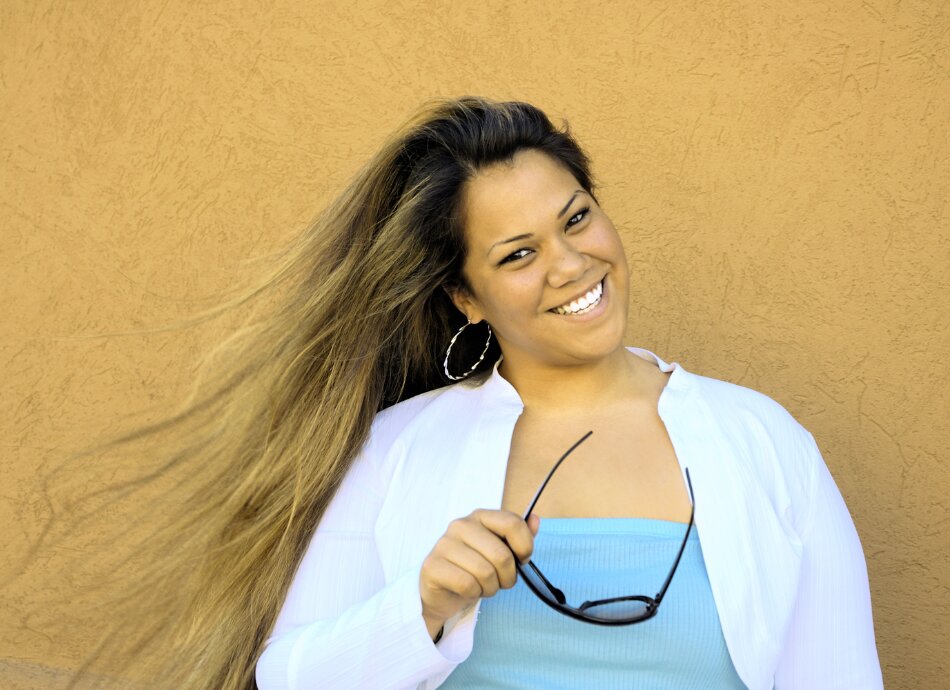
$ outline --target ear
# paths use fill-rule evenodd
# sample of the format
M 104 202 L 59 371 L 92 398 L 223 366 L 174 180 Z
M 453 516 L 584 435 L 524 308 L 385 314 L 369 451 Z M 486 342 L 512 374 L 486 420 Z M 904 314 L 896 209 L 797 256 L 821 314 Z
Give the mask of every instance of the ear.
M 483 320 L 483 315 L 476 299 L 463 285 L 451 285 L 443 284 L 442 287 L 455 306 L 470 322 L 474 324 Z

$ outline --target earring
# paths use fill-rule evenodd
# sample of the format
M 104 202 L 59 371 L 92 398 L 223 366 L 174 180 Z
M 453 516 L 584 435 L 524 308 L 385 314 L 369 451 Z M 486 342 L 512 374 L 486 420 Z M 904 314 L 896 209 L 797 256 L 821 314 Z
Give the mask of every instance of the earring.
M 467 321 L 457 332 L 452 338 L 447 349 L 443 367 L 444 371 L 446 377 L 454 381 L 458 381 L 463 379 L 470 375 L 482 362 L 486 354 L 490 344 L 492 335 L 491 327 L 486 323 L 488 330 L 488 338 L 481 354 L 476 362 L 470 369 L 458 376 L 451 374 L 448 369 L 449 358 L 453 345 L 464 330 L 473 323 Z

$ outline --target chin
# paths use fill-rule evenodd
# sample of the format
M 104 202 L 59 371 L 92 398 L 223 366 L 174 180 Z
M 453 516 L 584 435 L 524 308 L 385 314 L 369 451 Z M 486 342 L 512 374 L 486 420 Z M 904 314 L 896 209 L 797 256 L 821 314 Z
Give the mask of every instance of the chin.
M 613 356 L 625 348 L 622 337 L 608 342 L 584 344 L 576 343 L 570 348 L 560 348 L 556 354 L 552 352 L 552 364 L 569 366 L 583 364 L 593 364 Z

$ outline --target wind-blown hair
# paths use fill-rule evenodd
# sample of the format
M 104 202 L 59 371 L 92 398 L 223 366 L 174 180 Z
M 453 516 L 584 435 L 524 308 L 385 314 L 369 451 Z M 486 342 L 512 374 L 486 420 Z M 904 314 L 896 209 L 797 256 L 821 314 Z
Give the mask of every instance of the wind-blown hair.
M 465 243 L 461 203 L 466 182 L 485 166 L 508 161 L 521 149 L 537 149 L 563 164 L 587 192 L 593 192 L 588 160 L 567 130 L 556 128 L 542 112 L 529 104 L 468 97 L 430 105 L 394 135 L 286 252 L 270 278 L 240 303 L 265 301 L 268 308 L 221 348 L 206 379 L 182 414 L 121 439 L 118 445 L 161 438 L 162 465 L 153 475 L 169 475 L 188 490 L 149 540 L 141 584 L 128 598 L 122 622 L 86 669 L 123 667 L 150 687 L 243 690 L 254 687 L 254 670 L 300 560 L 323 513 L 366 438 L 376 412 L 408 396 L 448 384 L 441 367 L 446 345 L 464 320 L 445 289 L 468 288 L 462 275 Z M 460 338 L 458 362 L 476 361 L 484 340 Z M 483 378 L 500 355 L 495 345 L 474 376 Z M 155 478 L 151 476 L 125 488 L 136 490 Z

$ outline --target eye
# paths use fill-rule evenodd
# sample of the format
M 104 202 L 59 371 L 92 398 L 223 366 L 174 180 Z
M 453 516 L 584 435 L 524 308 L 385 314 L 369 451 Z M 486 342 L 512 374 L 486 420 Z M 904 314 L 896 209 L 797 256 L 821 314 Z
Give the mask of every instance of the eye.
M 526 248 L 522 248 L 510 254 L 500 261 L 499 265 L 519 260 L 525 257 L 532 251 Z
M 588 215 L 590 210 L 589 207 L 584 207 L 575 214 L 568 219 L 567 224 L 568 227 L 571 227 L 579 223 Z

